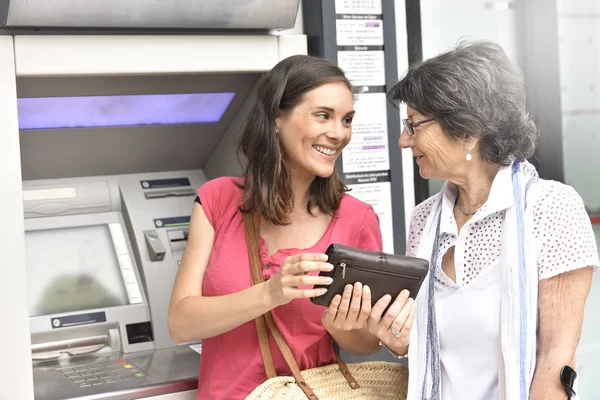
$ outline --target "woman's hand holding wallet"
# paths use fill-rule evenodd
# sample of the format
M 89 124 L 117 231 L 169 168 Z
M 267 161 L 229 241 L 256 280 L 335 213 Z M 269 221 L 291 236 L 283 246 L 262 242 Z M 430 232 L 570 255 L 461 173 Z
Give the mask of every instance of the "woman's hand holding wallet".
M 273 308 L 287 303 L 296 298 L 310 298 L 314 303 L 328 306 L 322 317 L 322 323 L 329 332 L 346 331 L 365 328 L 391 350 L 402 355 L 406 354 L 415 313 L 413 299 L 409 298 L 409 290 L 402 290 L 393 301 L 390 294 L 382 295 L 381 291 L 394 290 L 398 293 L 398 288 L 393 282 L 404 282 L 418 291 L 427 271 L 428 261 L 355 249 L 346 246 L 331 245 L 326 254 L 306 253 L 288 257 L 275 275 L 266 282 L 268 302 Z M 338 286 L 339 294 L 328 294 L 327 289 L 335 278 L 348 281 L 342 288 Z M 375 296 L 379 297 L 375 303 L 371 288 L 358 280 L 362 277 L 378 283 L 375 288 Z M 331 298 L 330 304 L 323 304 L 326 298 Z M 340 275 L 340 264 L 343 270 Z M 336 269 L 330 262 L 335 263 Z
M 380 345 L 384 345 L 397 357 L 401 357 L 407 353 L 410 334 L 415 316 L 413 299 L 408 296 L 416 297 L 429 269 L 429 262 L 423 259 L 360 249 L 334 243 L 329 246 L 326 252 L 330 264 L 334 265 L 334 269 L 319 274 L 333 278 L 326 294 L 311 299 L 312 303 L 329 307 L 321 320 L 328 330 L 337 329 L 345 330 L 366 328 L 372 334 L 380 339 Z
M 292 300 L 298 298 L 308 298 L 324 295 L 327 291 L 326 287 L 332 282 L 332 278 L 322 275 L 314 275 L 314 273 L 324 272 L 328 272 L 333 269 L 333 265 L 329 264 L 327 255 L 319 253 L 302 253 L 287 258 L 274 276 L 264 283 L 268 287 L 267 296 L 267 303 L 274 308 L 288 303 Z M 313 284 L 320 287 L 313 288 Z
M 366 328 L 369 332 L 378 338 L 390 349 L 399 354 L 403 355 L 407 353 L 410 337 L 410 331 L 412 327 L 415 315 L 413 298 L 409 298 L 409 293 L 405 290 L 400 293 L 393 302 L 390 295 L 383 296 L 371 307 L 371 289 L 358 282 L 353 285 L 346 285 L 343 294 L 334 296 L 327 310 L 323 313 L 322 322 L 326 329 L 331 332 L 338 330 L 348 331 L 349 330 Z M 397 337 L 394 332 L 401 332 Z
M 369 286 L 363 286 L 359 281 L 353 285 L 347 285 L 344 289 L 343 294 L 334 296 L 328 308 L 323 314 L 321 320 L 326 329 L 330 332 L 341 331 L 346 331 L 364 328 L 371 312 L 371 292 Z
M 403 290 L 396 298 L 388 309 L 386 313 L 381 315 L 391 300 L 391 296 L 387 295 L 380 299 L 373 308 L 367 322 L 367 327 L 369 332 L 378 337 L 383 344 L 399 356 L 406 356 L 408 352 L 408 348 L 410 341 L 410 334 L 413 324 L 415 316 L 414 300 L 410 298 L 410 294 L 407 290 Z

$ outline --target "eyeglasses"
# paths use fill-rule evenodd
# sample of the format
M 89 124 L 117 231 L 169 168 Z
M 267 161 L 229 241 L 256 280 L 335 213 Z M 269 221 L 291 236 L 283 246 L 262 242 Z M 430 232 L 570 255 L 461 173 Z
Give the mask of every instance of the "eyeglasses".
M 416 122 L 412 122 L 408 119 L 403 119 L 403 123 L 406 130 L 409 136 L 413 135 L 415 133 L 414 128 L 425 123 L 435 120 L 435 118 L 430 118 L 428 119 Z

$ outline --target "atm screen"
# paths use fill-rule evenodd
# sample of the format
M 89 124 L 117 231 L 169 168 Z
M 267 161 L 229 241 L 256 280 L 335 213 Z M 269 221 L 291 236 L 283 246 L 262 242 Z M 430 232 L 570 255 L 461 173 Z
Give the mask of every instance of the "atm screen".
M 129 304 L 128 297 L 121 273 L 114 245 L 108 225 L 89 226 L 27 231 L 25 237 L 29 309 L 30 317 L 52 314 L 118 306 Z

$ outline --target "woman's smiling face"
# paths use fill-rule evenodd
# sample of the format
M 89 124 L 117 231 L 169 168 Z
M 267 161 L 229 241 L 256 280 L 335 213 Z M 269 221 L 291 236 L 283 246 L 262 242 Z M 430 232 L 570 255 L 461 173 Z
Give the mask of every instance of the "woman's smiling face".
M 346 84 L 342 82 L 330 82 L 322 85 L 304 94 L 302 101 L 291 110 L 276 117 L 276 125 L 285 159 L 293 175 L 313 177 L 317 176 L 325 178 L 333 174 L 336 160 L 350 140 L 352 132 L 352 121 L 354 114 L 352 93 Z
M 460 176 L 468 166 L 465 156 L 468 151 L 465 148 L 468 141 L 462 143 L 454 141 L 444 132 L 440 124 L 437 121 L 433 120 L 414 127 L 414 134 L 410 136 L 404 127 L 398 142 L 399 148 L 410 148 L 419 166 L 420 175 L 425 179 L 436 178 L 453 181 L 456 176 Z M 413 123 L 417 123 L 431 118 L 423 115 L 409 106 L 407 106 L 407 117 Z M 476 155 L 477 147 L 469 146 L 474 148 L 470 151 L 475 159 Z

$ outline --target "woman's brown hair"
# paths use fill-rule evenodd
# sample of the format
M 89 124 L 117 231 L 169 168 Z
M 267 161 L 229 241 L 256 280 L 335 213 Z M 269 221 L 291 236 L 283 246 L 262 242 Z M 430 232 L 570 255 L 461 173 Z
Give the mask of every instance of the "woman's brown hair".
M 305 55 L 295 55 L 287 58 L 278 63 L 263 79 L 258 89 L 256 101 L 245 123 L 238 146 L 238 153 L 244 155 L 247 160 L 243 175 L 244 179 L 242 201 L 239 208 L 244 212 L 256 211 L 266 220 L 277 225 L 285 225 L 289 223 L 288 217 L 293 203 L 293 196 L 289 171 L 285 161 L 275 126 L 275 117 L 278 112 L 287 113 L 302 101 L 304 94 L 326 83 L 333 82 L 344 82 L 352 92 L 352 85 L 338 66 L 324 59 Z M 343 194 L 349 190 L 341 181 L 335 171 L 330 177 L 322 178 L 317 176 L 311 184 L 307 209 L 309 213 L 316 206 L 323 212 L 333 215 L 339 207 Z

